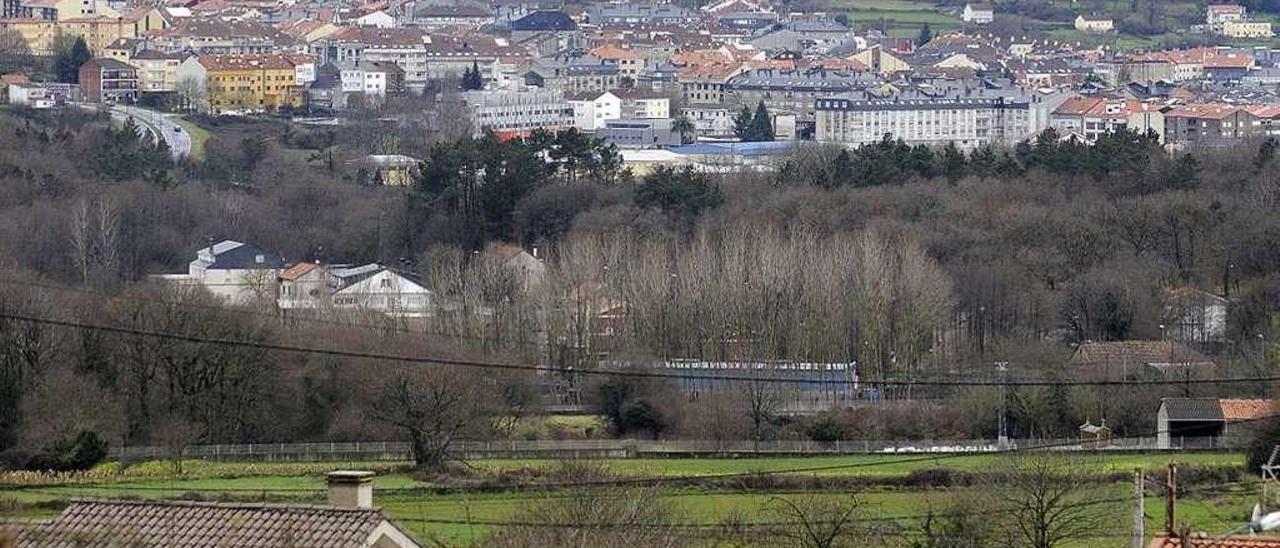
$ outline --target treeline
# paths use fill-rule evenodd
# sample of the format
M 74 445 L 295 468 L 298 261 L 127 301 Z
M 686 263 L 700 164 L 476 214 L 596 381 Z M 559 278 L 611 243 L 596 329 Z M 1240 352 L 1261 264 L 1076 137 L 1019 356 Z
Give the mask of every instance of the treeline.
M 858 362 L 867 381 L 918 378 L 995 379 L 993 361 L 1009 361 L 1011 377 L 1073 380 L 1084 375 L 1067 365 L 1073 344 L 1092 340 L 1161 339 L 1169 289 L 1192 286 L 1231 298 L 1226 341 L 1203 348 L 1218 364 L 1208 375 L 1273 375 L 1274 317 L 1280 305 L 1280 230 L 1275 141 L 1169 156 L 1150 136 L 1122 132 L 1088 146 L 1049 134 L 1011 148 L 932 149 L 886 140 L 856 149 L 802 147 L 773 173 L 712 174 L 667 168 L 636 175 L 621 167 L 615 150 L 574 131 L 504 142 L 491 136 L 424 143 L 410 124 L 374 133 L 372 124 L 311 131 L 273 123 L 218 122 L 203 161 L 170 163 L 167 152 L 92 113 L 13 112 L 0 117 L 0 258 L 10 271 L 41 281 L 112 293 L 134 285 L 148 273 L 185 271 L 196 249 L 228 237 L 278 251 L 291 260 L 378 261 L 416 275 L 444 300 L 476 313 L 434 317 L 421 330 L 447 334 L 461 356 L 500 357 L 567 368 L 594 366 L 604 352 L 620 361 L 768 359 Z M 307 362 L 191 346 L 192 355 L 138 373 L 113 369 L 137 362 L 118 339 L 101 355 L 77 333 L 59 350 L 56 368 L 10 367 L 26 398 L 7 398 L 6 446 L 37 452 L 65 429 L 37 427 L 39 400 L 40 387 L 84 387 L 105 402 L 129 402 L 130 420 L 101 426 L 112 443 L 157 443 L 174 408 L 198 441 L 309 440 L 408 435 L 349 426 L 372 417 L 373 408 L 325 398 L 345 398 L 354 361 Z M 726 431 L 764 438 L 990 434 L 997 400 L 989 391 L 915 391 L 894 396 L 932 399 L 875 416 L 837 413 L 815 426 L 760 411 L 746 395 L 702 399 L 687 411 L 668 385 L 623 393 L 616 419 L 637 418 L 641 433 L 698 437 Z M 1015 436 L 1069 434 L 1073 424 L 1106 416 L 1118 433 L 1149 433 L 1157 389 L 1136 397 L 1099 390 L 1012 390 L 1010 411 Z M 408 189 L 362 186 L 350 162 L 373 145 L 383 152 L 423 148 L 420 175 Z M 531 285 L 484 258 L 483 246 L 498 239 L 538 248 L 548 270 L 541 284 Z M 209 319 L 213 334 L 286 342 L 326 331 Z M 268 374 L 189 388 L 163 369 L 191 364 L 217 375 L 250 374 L 213 366 L 233 357 Z M 1270 386 L 1192 387 L 1168 395 L 1265 395 Z M 342 331 L 318 342 L 365 349 L 361 337 Z M 398 396 L 422 402 L 424 382 L 400 384 Z M 143 320 L 123 313 L 99 318 L 86 312 L 83 319 L 122 322 Z M 60 304 L 23 308 L 33 314 L 68 309 Z M 420 433 L 422 447 L 439 447 L 437 434 Z M 589 403 L 605 393 L 579 384 Z M 384 412 L 380 424 L 405 423 Z M 985 417 L 922 421 L 921 417 Z

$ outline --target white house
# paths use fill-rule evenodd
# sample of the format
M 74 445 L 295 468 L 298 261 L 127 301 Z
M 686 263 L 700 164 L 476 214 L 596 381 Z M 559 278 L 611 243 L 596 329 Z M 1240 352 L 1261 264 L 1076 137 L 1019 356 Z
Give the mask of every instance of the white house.
M 574 126 L 583 131 L 597 131 L 604 128 L 607 121 L 622 118 L 622 99 L 608 91 L 602 93 L 596 92 L 589 92 L 568 97 L 568 103 L 573 108 Z
M 1095 33 L 1104 33 L 1114 30 L 1114 21 L 1109 17 L 1094 15 L 1078 15 L 1074 23 L 1075 28 L 1081 31 Z
M 438 306 L 433 293 L 407 276 L 375 263 L 363 265 L 326 265 L 304 262 L 292 266 L 280 274 L 278 305 L 284 311 L 331 311 L 336 310 L 373 312 L 400 317 L 423 317 L 433 314 Z
M 961 15 L 962 20 L 967 23 L 980 24 L 990 24 L 994 19 L 994 10 L 991 4 L 981 3 L 975 4 L 966 4 Z
M 343 93 L 360 93 L 367 96 L 378 97 L 385 97 L 387 93 L 387 75 L 385 70 L 374 67 L 365 68 L 358 64 L 351 64 L 341 68 L 340 77 Z
M 1165 336 L 1170 339 L 1182 342 L 1204 344 L 1225 342 L 1229 302 L 1226 298 L 1190 286 L 1171 290 L 1167 294 L 1162 321 Z
M 1224 27 L 1228 22 L 1242 22 L 1248 20 L 1246 7 L 1232 4 L 1211 4 L 1206 7 L 1206 23 L 1213 32 L 1219 33 L 1223 33 Z
M 355 21 L 357 26 L 384 28 L 391 28 L 396 27 L 397 23 L 394 17 L 383 11 L 376 11 L 359 17 Z
M 151 278 L 174 283 L 199 285 L 217 297 L 231 304 L 245 305 L 276 299 L 277 278 L 285 263 L 280 255 L 263 250 L 254 246 L 231 240 L 225 240 L 198 251 L 196 259 L 190 262 L 186 274 L 159 275 Z

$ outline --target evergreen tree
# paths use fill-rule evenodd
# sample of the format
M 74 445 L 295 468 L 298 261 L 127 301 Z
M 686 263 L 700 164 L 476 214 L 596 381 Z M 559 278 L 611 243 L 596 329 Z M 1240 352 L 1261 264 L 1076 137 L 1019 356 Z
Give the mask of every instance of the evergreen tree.
M 954 142 L 950 142 L 944 147 L 942 155 L 942 167 L 943 175 L 951 182 L 955 182 L 967 175 L 967 165 L 965 155 L 955 146 Z
M 774 131 L 770 114 L 762 101 L 760 101 L 757 106 L 756 110 L 751 122 L 750 139 L 746 140 L 755 141 L 772 141 L 774 138 Z
M 930 26 L 925 22 L 917 38 L 917 45 L 922 46 L 930 42 L 934 38 Z
M 81 66 L 92 58 L 86 43 L 82 37 L 78 37 L 68 46 L 64 43 L 55 56 L 54 65 L 54 72 L 59 82 L 68 83 L 79 83 L 79 70 Z
M 753 120 L 751 112 L 747 106 L 743 105 L 741 109 L 734 119 L 734 133 L 737 138 L 742 141 L 751 141 L 753 126 Z

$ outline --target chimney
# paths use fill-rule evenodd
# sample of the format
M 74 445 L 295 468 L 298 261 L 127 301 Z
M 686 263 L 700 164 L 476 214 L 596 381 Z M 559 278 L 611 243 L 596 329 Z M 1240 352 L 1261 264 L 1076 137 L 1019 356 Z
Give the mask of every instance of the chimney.
M 339 470 L 327 474 L 328 491 L 327 496 L 329 506 L 349 508 L 373 508 L 373 490 L 372 481 L 375 474 L 371 471 Z

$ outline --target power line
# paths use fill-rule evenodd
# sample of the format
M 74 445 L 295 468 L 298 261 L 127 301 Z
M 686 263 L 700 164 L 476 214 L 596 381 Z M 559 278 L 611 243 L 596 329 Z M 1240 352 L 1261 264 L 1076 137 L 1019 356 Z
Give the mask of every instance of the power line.
M 847 385 L 866 384 L 872 386 L 994 387 L 1003 386 L 1025 387 L 1086 386 L 1108 387 L 1255 384 L 1280 381 L 1280 376 L 1238 377 L 1210 379 L 1181 379 L 1045 381 L 1035 380 L 992 381 L 944 380 L 895 380 L 813 379 L 773 376 L 735 375 L 680 374 L 657 371 L 610 369 L 569 369 L 523 364 L 398 355 L 290 345 L 199 336 L 103 325 L 10 313 L 0 313 L 0 318 L 56 326 L 197 343 L 360 359 L 382 360 L 395 362 L 454 366 L 474 368 L 556 374 L 569 373 L 598 376 L 771 383 L 818 385 Z
M 273 320 L 288 323 L 295 322 L 346 328 L 354 328 L 376 332 L 431 336 L 497 343 L 496 339 L 487 336 L 424 330 L 420 331 L 401 327 L 309 317 L 293 317 L 257 311 L 240 307 L 197 303 L 187 303 L 156 299 L 150 299 L 129 295 L 110 295 L 103 292 L 11 278 L 0 277 L 0 283 L 90 296 L 103 299 L 188 308 L 230 313 Z M 519 346 L 538 346 L 534 342 L 518 342 Z

